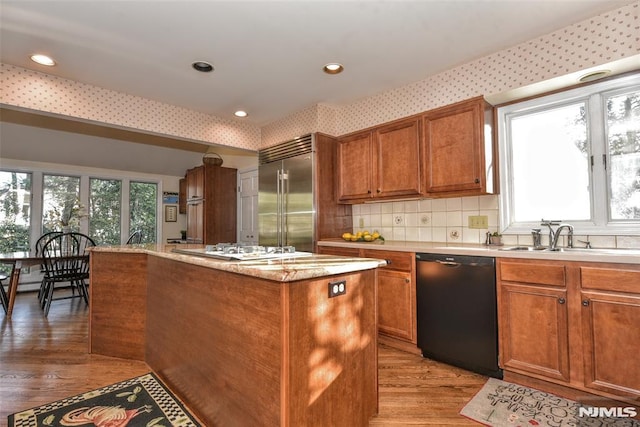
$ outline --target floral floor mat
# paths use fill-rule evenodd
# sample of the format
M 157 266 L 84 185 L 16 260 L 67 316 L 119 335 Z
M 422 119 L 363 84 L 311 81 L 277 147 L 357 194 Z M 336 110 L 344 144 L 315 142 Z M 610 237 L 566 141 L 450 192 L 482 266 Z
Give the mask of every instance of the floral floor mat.
M 460 414 L 483 425 L 497 427 L 640 427 L 640 421 L 634 418 L 640 415 L 637 408 L 627 405 L 622 405 L 618 407 L 598 407 L 588 406 L 548 393 L 496 379 L 490 378 L 474 398 L 461 410 Z
M 139 427 L 201 427 L 179 401 L 160 381 L 153 373 L 144 375 L 98 389 L 9 415 L 8 427 L 74 426 L 119 427 L 131 426 Z

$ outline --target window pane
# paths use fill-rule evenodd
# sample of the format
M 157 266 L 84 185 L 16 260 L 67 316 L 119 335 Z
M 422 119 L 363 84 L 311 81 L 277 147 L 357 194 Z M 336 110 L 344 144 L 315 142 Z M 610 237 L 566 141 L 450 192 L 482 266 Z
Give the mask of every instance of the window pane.
M 607 107 L 607 137 L 610 162 L 610 215 L 612 220 L 619 220 L 640 219 L 640 92 L 637 91 L 608 98 L 606 103 Z
M 117 180 L 96 179 L 92 178 L 90 182 L 89 211 L 89 234 L 98 245 L 117 245 L 121 244 L 121 214 L 122 186 L 121 181 Z
M 0 171 L 0 252 L 27 251 L 31 248 L 29 239 L 31 219 L 31 174 L 5 171 Z M 11 272 L 11 267 L 4 264 L 0 264 L 0 272 L 7 274 Z
M 44 175 L 43 180 L 43 232 L 62 230 L 79 231 L 80 227 L 80 218 L 86 215 L 85 207 L 80 203 L 79 194 L 80 178 L 68 176 L 50 175 Z
M 587 142 L 586 108 L 584 102 L 513 117 L 511 122 L 514 218 L 516 222 L 534 222 L 543 219 L 568 220 L 588 220 L 591 216 L 591 207 L 589 185 L 589 156 Z
M 157 185 L 153 183 L 130 182 L 130 234 L 136 230 L 142 230 L 142 243 L 151 243 L 156 241 L 156 231 L 157 221 L 156 217 L 157 209 Z

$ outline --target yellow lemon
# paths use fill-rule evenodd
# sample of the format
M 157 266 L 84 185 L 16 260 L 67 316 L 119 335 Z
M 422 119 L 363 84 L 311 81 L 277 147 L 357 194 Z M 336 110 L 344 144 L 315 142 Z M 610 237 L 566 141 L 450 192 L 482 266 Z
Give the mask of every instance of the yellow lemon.
M 368 230 L 366 230 L 362 232 L 364 236 L 371 234 Z
M 359 239 L 359 237 L 355 236 L 352 235 L 351 239 L 349 240 L 354 241 L 358 241 Z
M 373 236 L 369 234 L 367 234 L 363 236 L 364 240 L 369 242 L 374 240 Z
M 345 240 L 350 240 L 352 236 L 351 233 L 347 232 L 346 232 L 342 234 L 342 238 Z
M 377 232 L 374 232 L 372 235 L 372 236 L 374 239 L 378 239 L 380 236 L 381 235 Z

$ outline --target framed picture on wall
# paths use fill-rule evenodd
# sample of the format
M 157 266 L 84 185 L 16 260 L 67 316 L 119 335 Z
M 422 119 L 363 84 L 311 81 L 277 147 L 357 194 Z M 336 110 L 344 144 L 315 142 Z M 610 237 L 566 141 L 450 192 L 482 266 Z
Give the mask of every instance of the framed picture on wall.
M 165 222 L 175 222 L 177 221 L 177 217 L 178 207 L 175 205 L 169 205 L 165 206 Z

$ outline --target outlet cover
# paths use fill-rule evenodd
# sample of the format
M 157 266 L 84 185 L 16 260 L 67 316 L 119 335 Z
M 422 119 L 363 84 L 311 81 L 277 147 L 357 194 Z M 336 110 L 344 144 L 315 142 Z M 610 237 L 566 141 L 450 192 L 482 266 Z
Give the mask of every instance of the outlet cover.
M 486 215 L 479 215 L 475 216 L 469 216 L 468 219 L 468 227 L 471 229 L 488 229 L 488 216 Z

